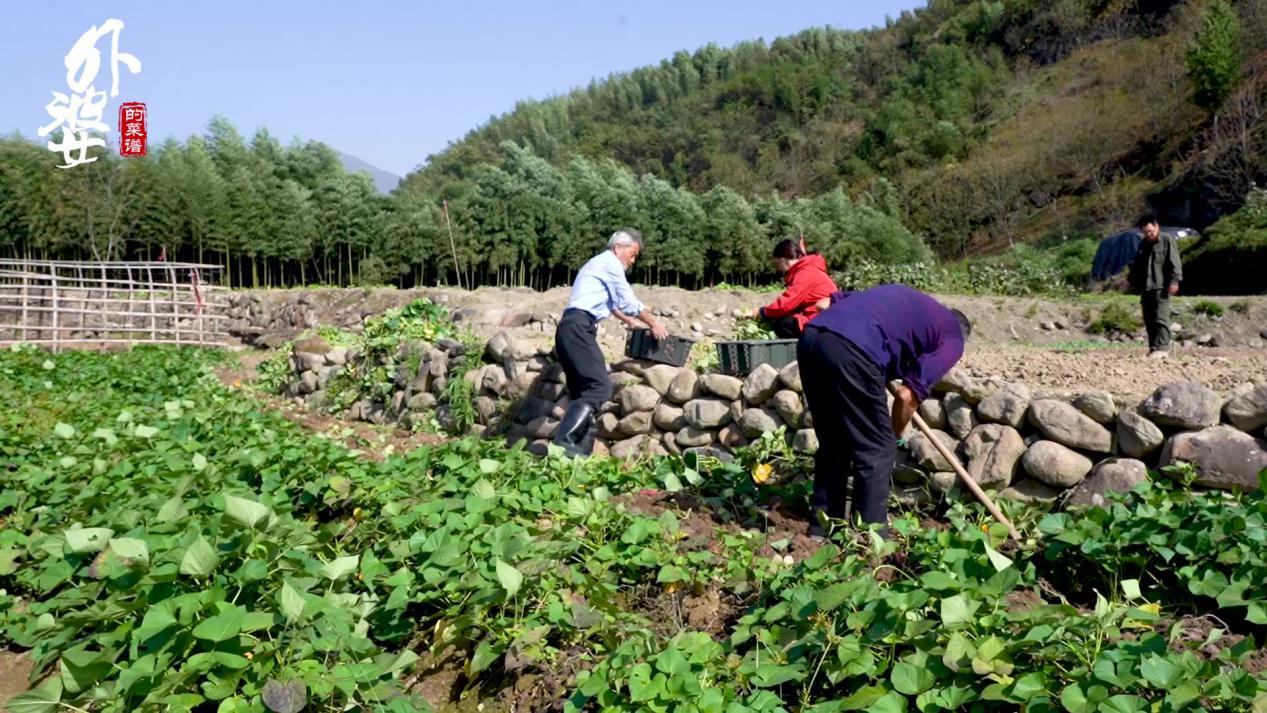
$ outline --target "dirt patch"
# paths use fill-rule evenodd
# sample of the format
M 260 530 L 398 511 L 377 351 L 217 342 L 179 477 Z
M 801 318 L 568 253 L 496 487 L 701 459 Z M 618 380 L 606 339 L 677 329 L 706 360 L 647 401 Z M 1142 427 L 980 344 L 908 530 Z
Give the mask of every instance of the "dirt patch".
M 700 595 L 685 597 L 682 602 L 686 623 L 690 628 L 713 633 L 719 633 L 725 629 L 725 620 L 730 617 L 725 616 L 721 594 L 714 590 L 709 590 Z
M 970 344 L 961 366 L 972 376 L 1023 382 L 1037 395 L 1064 396 L 1079 394 L 1090 388 L 1107 390 L 1120 400 L 1123 406 L 1135 406 L 1161 385 L 1178 381 L 1190 381 L 1205 384 L 1217 392 L 1227 394 L 1245 382 L 1267 377 L 1267 349 L 1207 349 L 1175 350 L 1169 359 L 1162 361 L 1148 360 L 1145 348 L 1131 349 L 1098 348 L 1075 351 L 1030 347 Z
M 1163 619 L 1158 628 L 1163 635 L 1167 636 L 1178 625 L 1178 633 L 1170 644 L 1170 649 L 1176 653 L 1192 651 L 1198 656 L 1208 660 L 1217 658 L 1221 652 L 1242 642 L 1246 637 L 1239 634 L 1231 633 L 1227 625 L 1213 616 L 1184 616 L 1177 620 Z M 1267 649 L 1260 648 L 1249 653 L 1241 660 L 1241 666 L 1250 674 L 1258 674 L 1267 669 Z M 1221 629 L 1222 635 L 1214 641 L 1207 643 L 1212 633 Z
M 261 351 L 238 349 L 234 349 L 229 357 L 221 363 L 214 366 L 212 370 L 219 380 L 226 385 L 238 387 L 255 381 L 258 377 L 258 366 L 265 361 L 272 357 L 273 353 L 269 351 Z
M 762 511 L 766 519 L 765 530 L 767 537 L 767 544 L 758 551 L 759 556 L 771 557 L 776 553 L 771 543 L 788 540 L 787 546 L 779 553 L 792 558 L 793 562 L 800 562 L 812 556 L 825 544 L 824 540 L 809 537 L 809 524 L 806 514 L 792 512 L 785 504 L 776 503 Z
M 557 659 L 549 668 L 537 666 L 515 673 L 513 679 L 492 697 L 495 702 L 491 709 L 518 712 L 540 713 L 562 710 L 563 703 L 571 692 L 577 675 L 592 664 L 584 658 L 586 652 L 579 647 L 560 653 Z M 484 711 L 488 711 L 490 707 L 485 705 Z
M 435 710 L 447 713 L 490 713 L 495 711 L 536 712 L 560 710 L 570 691 L 578 673 L 590 664 L 583 658 L 584 650 L 577 648 L 562 652 L 548 668 L 527 663 L 517 664 L 509 654 L 503 661 L 507 668 L 499 673 L 496 665 L 469 690 L 465 669 L 468 653 L 451 647 L 438 655 L 422 652 L 418 667 L 404 682 L 407 691 L 421 697 Z
M 951 528 L 947 522 L 937 520 L 926 517 L 921 519 L 920 524 L 921 528 L 925 530 L 929 530 L 941 532 L 947 531 Z
M 523 339 L 547 341 L 554 335 L 551 320 L 562 313 L 571 291 L 567 285 L 539 292 L 524 288 L 481 288 L 471 291 L 449 288 L 431 288 L 407 290 L 319 289 L 303 290 L 256 290 L 266 314 L 277 312 L 285 305 L 300 306 L 315 324 L 357 328 L 365 314 L 376 314 L 424 297 L 444 305 L 457 315 L 463 325 L 485 339 L 504 329 Z M 1027 344 L 1045 345 L 1089 340 L 1084 328 L 1108 303 L 1104 298 L 1069 299 L 937 296 L 943 303 L 963 311 L 973 321 L 973 343 L 990 345 Z M 725 339 L 735 331 L 736 315 L 745 315 L 776 298 L 777 293 L 714 289 L 691 291 L 676 288 L 633 285 L 638 298 L 660 314 L 669 332 L 682 336 Z M 1225 307 L 1225 314 L 1217 319 L 1193 313 L 1192 305 L 1205 298 L 1181 296 L 1174 301 L 1175 319 L 1185 326 L 1185 332 L 1217 334 L 1224 345 L 1246 346 L 1259 337 L 1259 331 L 1267 326 L 1267 299 L 1260 296 L 1244 298 L 1207 298 Z M 599 343 L 610 360 L 618 360 L 623 352 L 625 328 L 614 320 L 605 320 L 599 327 Z M 1244 309 L 1229 309 L 1235 303 L 1244 303 Z M 1132 311 L 1139 308 L 1132 302 L 1126 301 Z
M 672 509 L 678 516 L 678 527 L 686 536 L 681 545 L 684 550 L 693 551 L 707 549 L 720 555 L 718 531 L 735 534 L 743 530 L 760 531 L 766 540 L 757 551 L 758 557 L 790 556 L 795 563 L 812 556 L 825 542 L 809 537 L 809 523 L 804 515 L 793 512 L 782 502 L 770 503 L 758 510 L 758 515 L 747 517 L 741 524 L 732 513 L 713 510 L 695 496 L 648 489 L 615 497 L 611 502 L 623 505 L 632 512 L 654 517 Z
M 1260 649 L 1248 655 L 1242 664 L 1246 671 L 1253 675 L 1257 675 L 1267 670 L 1267 649 Z
M 695 590 L 679 589 L 674 585 L 648 584 L 639 585 L 617 595 L 616 601 L 622 610 L 645 618 L 650 629 L 658 635 L 671 637 L 683 631 L 691 630 L 705 632 L 719 640 L 727 635 L 750 603 L 730 592 L 705 587 Z
M 7 703 L 11 698 L 22 694 L 29 690 L 29 677 L 34 665 L 28 654 L 5 651 L 0 651 L 0 710 L 8 710 Z
M 664 491 L 652 489 L 642 489 L 642 490 L 616 496 L 611 499 L 612 505 L 623 505 L 628 511 L 649 516 L 656 516 L 671 508 L 670 503 L 671 494 Z
M 1035 592 L 1028 590 L 1019 590 L 1011 592 L 1005 596 L 1004 603 L 1008 611 L 1013 612 L 1025 612 L 1045 604 L 1045 601 Z
M 1240 642 L 1245 636 L 1230 633 L 1226 625 L 1212 616 L 1194 616 L 1188 615 L 1176 620 L 1163 618 L 1159 626 L 1162 634 L 1168 636 L 1177 624 L 1179 631 L 1171 642 L 1171 650 L 1177 653 L 1190 650 L 1203 658 L 1212 659 L 1218 656 L 1220 652 Z M 1206 643 L 1215 630 L 1221 630 L 1222 634 L 1216 641 Z
M 465 684 L 465 655 L 451 646 L 439 655 L 423 652 L 414 674 L 404 682 L 407 691 L 419 695 L 430 705 L 438 710 L 459 700 Z

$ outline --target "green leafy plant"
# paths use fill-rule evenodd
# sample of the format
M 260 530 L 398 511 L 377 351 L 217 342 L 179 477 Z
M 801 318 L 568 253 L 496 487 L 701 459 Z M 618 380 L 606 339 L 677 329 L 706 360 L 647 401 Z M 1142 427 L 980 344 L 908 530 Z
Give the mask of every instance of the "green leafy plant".
M 738 340 L 772 340 L 777 338 L 777 336 L 767 321 L 761 320 L 744 319 L 739 321 L 736 328 L 734 338 Z
M 1103 308 L 1097 317 L 1087 325 L 1086 331 L 1091 334 L 1128 333 L 1133 333 L 1142 328 L 1142 321 L 1135 311 L 1120 302 L 1112 302 Z
M 929 262 L 897 264 L 885 264 L 865 260 L 853 261 L 835 275 L 837 286 L 847 290 L 862 290 L 881 284 L 904 284 L 928 292 L 945 294 L 992 295 L 1021 297 L 1040 296 L 1068 296 L 1075 293 L 1085 277 L 1090 259 L 1080 264 L 1081 252 L 1069 246 L 1047 249 L 1018 245 L 1008 253 L 990 258 L 982 258 L 946 265 Z M 1067 258 L 1064 251 L 1071 251 L 1075 257 Z M 1084 241 L 1078 241 L 1074 247 L 1082 245 Z
M 1188 72 L 1194 87 L 1194 103 L 1203 108 L 1217 111 L 1240 79 L 1242 59 L 1240 47 L 1241 25 L 1235 8 L 1225 0 L 1215 0 L 1207 8 L 1203 27 L 1197 32 L 1186 54 Z
M 449 427 L 451 431 L 457 434 L 465 433 L 476 420 L 477 416 L 474 405 L 477 388 L 465 378 L 465 374 L 481 365 L 482 345 L 478 338 L 468 333 L 463 335 L 464 352 L 455 369 L 451 369 L 449 379 L 445 386 L 445 401 L 448 405 L 450 422 Z
M 362 330 L 357 334 L 327 327 L 318 328 L 313 333 L 332 345 L 346 346 L 355 357 L 333 375 L 326 384 L 326 408 L 334 413 L 344 410 L 364 398 L 382 403 L 389 399 L 397 384 L 398 371 L 416 375 L 428 349 L 441 339 L 461 337 L 445 308 L 426 299 L 419 299 L 366 320 Z M 289 376 L 289 355 L 294 343 L 290 343 L 258 368 L 261 378 L 258 382 L 261 388 L 276 394 Z
M 712 339 L 706 338 L 692 345 L 687 362 L 690 367 L 699 372 L 704 373 L 716 370 L 719 366 L 720 360 L 716 344 Z
M 29 652 L 36 688 L 8 702 L 13 710 L 430 710 L 407 684 L 425 673 L 424 661 L 448 655 L 467 681 L 463 705 L 494 701 L 551 673 L 559 686 L 544 693 L 550 705 L 568 710 L 894 710 L 1013 709 L 1087 711 L 1254 710 L 1267 686 L 1255 663 L 1267 574 L 1260 534 L 1267 526 L 1265 490 L 1229 496 L 1158 478 L 1081 515 L 1010 508 L 1025 541 L 1017 548 L 977 504 L 950 502 L 938 527 L 895 510 L 888 541 L 846 531 L 814 550 L 776 520 L 807 505 L 804 477 L 757 483 L 751 466 L 772 463 L 798 476 L 809 466 L 776 435 L 757 441 L 732 464 L 695 456 L 626 463 L 611 459 L 538 458 L 491 441 L 460 440 L 378 460 L 366 459 L 261 408 L 241 391 L 224 389 L 206 369 L 216 357 L 193 349 L 143 348 L 120 354 L 47 354 L 23 347 L 0 354 L 0 398 L 21 407 L 0 411 L 0 645 Z M 1220 619 L 1197 636 L 1188 628 L 1194 610 Z
M 1210 300 L 1200 300 L 1191 307 L 1193 313 L 1203 315 L 1210 317 L 1220 317 L 1224 315 L 1225 311 L 1224 307 L 1218 303 Z
M 770 283 L 755 285 L 738 285 L 723 281 L 710 285 L 710 289 L 721 291 L 735 291 L 765 293 L 774 293 L 783 291 L 786 287 L 780 283 Z
M 255 385 L 267 393 L 274 394 L 279 393 L 283 388 L 288 380 L 292 377 L 290 355 L 293 349 L 294 341 L 290 340 L 281 345 L 278 349 L 257 365 Z

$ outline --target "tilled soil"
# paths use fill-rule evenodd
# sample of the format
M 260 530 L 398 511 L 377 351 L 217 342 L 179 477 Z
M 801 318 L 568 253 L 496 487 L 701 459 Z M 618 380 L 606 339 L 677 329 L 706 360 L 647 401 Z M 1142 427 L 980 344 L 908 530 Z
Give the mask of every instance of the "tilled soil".
M 679 527 L 686 536 L 684 543 L 685 549 L 710 549 L 716 554 L 718 543 L 714 533 L 718 530 L 734 534 L 746 529 L 760 532 L 765 540 L 756 552 L 760 557 L 789 556 L 796 562 L 810 558 L 823 543 L 808 536 L 809 524 L 803 515 L 790 512 L 782 503 L 773 503 L 760 510 L 761 522 L 754 521 L 742 524 L 725 517 L 720 513 L 706 508 L 689 496 L 679 496 L 663 491 L 650 489 L 615 497 L 613 503 L 623 505 L 631 511 L 648 516 L 657 516 L 666 510 L 674 509 L 679 515 Z
M 29 686 L 29 676 L 34 665 L 28 654 L 5 651 L 0 651 L 0 710 L 8 710 L 7 703 L 12 698 L 26 692 Z
M 968 315 L 975 327 L 962 365 L 978 376 L 1023 381 L 1040 393 L 1065 396 L 1094 388 L 1107 390 L 1129 403 L 1144 398 L 1160 384 L 1180 380 L 1202 382 L 1224 395 L 1245 382 L 1267 379 L 1267 350 L 1260 332 L 1267 333 L 1267 297 L 1208 298 L 1226 310 L 1219 318 L 1196 313 L 1193 306 L 1207 298 L 1187 297 L 1176 298 L 1174 319 L 1187 333 L 1216 335 L 1222 347 L 1177 348 L 1168 361 L 1146 360 L 1143 340 L 1115 344 L 1086 333 L 1085 328 L 1109 303 L 1103 298 L 1060 299 L 946 296 L 938 298 Z M 518 338 L 544 346 L 554 339 L 551 322 L 564 310 L 570 291 L 566 286 L 540 292 L 522 288 L 481 288 L 473 291 L 445 288 L 410 290 L 351 290 L 257 291 L 264 303 L 273 306 L 302 299 L 319 323 L 341 325 L 424 296 L 446 305 L 463 325 L 486 339 L 505 329 Z M 715 289 L 688 291 L 673 287 L 634 287 L 638 297 L 660 314 L 671 334 L 716 341 L 730 338 L 736 327 L 736 314 L 746 314 L 775 298 L 777 294 Z M 622 360 L 627 330 L 614 319 L 600 323 L 599 342 L 609 362 Z M 1133 313 L 1137 308 L 1132 300 L 1119 302 Z
M 540 293 L 526 288 L 481 288 L 474 290 L 431 288 L 407 290 L 371 289 L 252 290 L 261 300 L 266 314 L 275 312 L 280 305 L 302 303 L 319 323 L 341 326 L 424 297 L 444 305 L 462 322 L 486 338 L 505 328 L 518 336 L 550 338 L 553 328 L 525 323 L 558 317 L 566 306 L 571 288 L 559 286 Z M 1049 345 L 1089 340 L 1085 327 L 1099 316 L 1109 301 L 1106 297 L 1089 296 L 1068 299 L 964 296 L 937 296 L 944 304 L 963 311 L 973 323 L 973 340 L 980 343 Z M 634 286 L 634 292 L 647 307 L 660 314 L 670 332 L 688 338 L 696 331 L 705 336 L 724 339 L 733 332 L 737 315 L 746 315 L 777 298 L 777 293 L 726 289 L 685 290 L 673 287 Z M 1267 328 L 1267 297 L 1179 297 L 1173 299 L 1174 319 L 1186 333 L 1216 335 L 1223 346 L 1247 346 Z M 605 321 L 603 345 L 609 357 L 618 355 L 623 347 L 623 326 L 613 320 Z M 1224 309 L 1218 318 L 1194 312 L 1197 302 L 1213 302 Z M 1138 315 L 1138 307 L 1133 299 L 1119 299 L 1119 304 Z
M 1159 627 L 1163 634 L 1168 634 L 1172 625 L 1177 624 L 1179 629 L 1177 635 L 1171 643 L 1171 650 L 1177 653 L 1192 649 L 1198 656 L 1207 659 L 1215 659 L 1223 651 L 1236 645 L 1246 638 L 1242 634 L 1228 633 L 1226 624 L 1211 616 L 1182 616 L 1177 622 L 1170 620 L 1163 620 Z M 1247 654 L 1241 664 L 1248 673 L 1257 675 L 1267 669 L 1267 649 L 1259 648 Z M 1215 629 L 1222 630 L 1222 635 L 1212 642 L 1206 643 Z
M 1200 382 L 1225 395 L 1244 383 L 1267 379 L 1267 350 L 1242 348 L 1177 349 L 1165 360 L 1149 359 L 1143 347 L 1103 348 L 1072 350 L 1001 345 L 971 345 L 961 364 L 969 373 L 982 378 L 994 377 L 1026 383 L 1035 393 L 1058 396 L 1079 394 L 1091 389 L 1105 389 L 1123 401 L 1122 405 L 1135 405 L 1162 384 L 1179 381 Z

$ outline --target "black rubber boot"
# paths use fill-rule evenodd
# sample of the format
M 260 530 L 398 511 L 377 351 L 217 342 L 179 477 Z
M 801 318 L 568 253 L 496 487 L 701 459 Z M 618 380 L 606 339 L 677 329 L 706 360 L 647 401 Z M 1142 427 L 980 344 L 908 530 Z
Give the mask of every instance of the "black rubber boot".
M 574 457 L 592 455 L 597 433 L 597 425 L 595 420 L 591 418 L 587 429 L 576 447 L 576 453 L 568 453 Z
M 588 435 L 593 429 L 593 422 L 594 408 L 587 404 L 579 402 L 572 402 L 565 413 L 557 428 L 553 442 L 562 447 L 567 455 L 575 457 L 581 455 L 589 455 L 581 451 Z M 591 437 L 587 443 L 591 451 L 593 441 Z

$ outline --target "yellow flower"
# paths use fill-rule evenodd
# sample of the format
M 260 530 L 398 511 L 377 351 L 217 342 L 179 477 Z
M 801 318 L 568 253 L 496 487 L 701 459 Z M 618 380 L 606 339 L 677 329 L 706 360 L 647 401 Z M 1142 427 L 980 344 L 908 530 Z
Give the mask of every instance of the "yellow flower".
M 1155 603 L 1147 603 L 1137 607 L 1141 610 L 1156 615 L 1160 615 L 1161 608 L 1159 604 Z
M 768 463 L 761 463 L 754 468 L 752 475 L 754 481 L 759 484 L 766 482 L 770 477 L 773 471 L 773 467 Z

